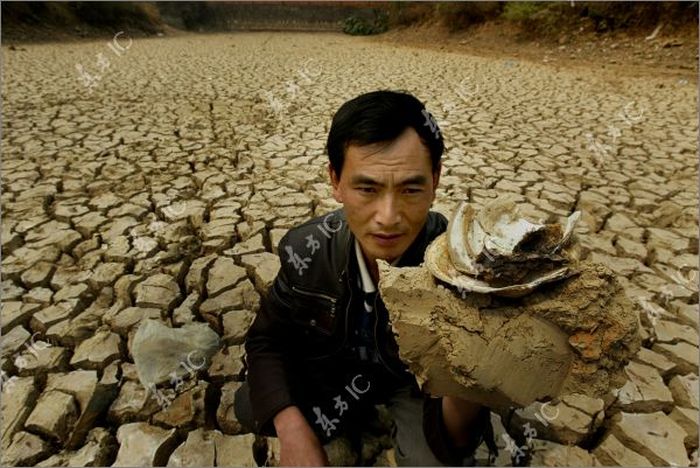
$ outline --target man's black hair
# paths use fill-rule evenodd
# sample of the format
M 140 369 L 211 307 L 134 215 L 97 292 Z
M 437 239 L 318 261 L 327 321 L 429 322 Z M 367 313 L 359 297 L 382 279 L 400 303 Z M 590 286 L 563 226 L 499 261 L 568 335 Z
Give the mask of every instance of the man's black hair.
M 326 147 L 333 170 L 340 177 L 344 161 L 345 151 L 350 144 L 362 146 L 374 143 L 389 142 L 399 137 L 408 127 L 412 127 L 429 150 L 433 172 L 437 171 L 444 148 L 443 138 L 437 124 L 422 102 L 412 95 L 404 92 L 381 90 L 363 94 L 343 104 L 333 117 Z

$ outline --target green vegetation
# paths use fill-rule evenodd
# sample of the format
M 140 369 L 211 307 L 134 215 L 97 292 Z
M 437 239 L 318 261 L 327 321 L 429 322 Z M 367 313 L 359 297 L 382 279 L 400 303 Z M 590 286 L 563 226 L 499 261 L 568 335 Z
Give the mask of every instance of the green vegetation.
M 370 20 L 354 15 L 345 19 L 343 26 L 343 32 L 352 35 L 369 35 L 381 33 L 388 30 L 389 22 L 389 16 L 387 12 L 376 9 L 373 9 L 374 18 Z
M 540 11 L 547 8 L 550 4 L 542 2 L 507 2 L 500 17 L 512 21 L 523 21 L 528 19 Z
M 457 31 L 488 20 L 497 18 L 503 10 L 506 2 L 438 2 L 434 4 L 434 10 L 433 15 L 435 19 L 447 27 L 452 31 Z

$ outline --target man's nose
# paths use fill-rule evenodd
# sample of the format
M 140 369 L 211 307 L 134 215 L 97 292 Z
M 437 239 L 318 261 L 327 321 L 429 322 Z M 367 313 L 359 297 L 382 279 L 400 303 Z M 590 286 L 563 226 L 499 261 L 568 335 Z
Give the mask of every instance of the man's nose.
M 379 200 L 376 212 L 376 222 L 381 226 L 392 227 L 398 225 L 400 222 L 401 218 L 398 201 L 395 196 L 391 194 L 387 194 Z

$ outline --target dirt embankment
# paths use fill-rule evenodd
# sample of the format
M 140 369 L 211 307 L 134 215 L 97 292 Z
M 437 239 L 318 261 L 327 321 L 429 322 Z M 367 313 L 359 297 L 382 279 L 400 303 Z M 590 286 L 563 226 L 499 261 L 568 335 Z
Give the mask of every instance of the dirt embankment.
M 127 31 L 131 37 L 151 36 L 164 33 L 171 29 L 162 21 L 158 7 L 154 3 L 138 2 L 3 2 L 2 7 L 2 42 L 10 44 L 40 42 L 65 41 L 111 37 L 119 30 Z
M 599 68 L 612 74 L 673 76 L 690 81 L 696 80 L 698 72 L 698 48 L 697 27 L 676 31 L 659 32 L 654 39 L 645 40 L 653 31 L 646 35 L 615 32 L 603 35 L 591 33 L 562 34 L 559 40 L 524 40 L 519 37 L 519 28 L 494 21 L 475 26 L 469 31 L 454 33 L 437 24 L 426 24 L 393 30 L 373 38 L 378 41 L 395 43 L 399 46 L 425 48 L 488 57 L 501 57 L 505 60 L 525 60 L 565 67 Z
M 478 9 L 469 6 L 449 5 L 450 9 L 435 7 L 429 10 L 420 5 L 410 6 L 394 16 L 394 23 L 388 32 L 373 37 L 377 40 L 410 47 L 419 47 L 482 56 L 500 56 L 507 60 L 526 60 L 558 66 L 596 68 L 616 74 L 677 76 L 682 79 L 695 80 L 698 72 L 698 2 L 562 2 L 532 6 L 533 2 L 504 2 L 505 6 L 492 6 L 498 2 L 483 2 Z

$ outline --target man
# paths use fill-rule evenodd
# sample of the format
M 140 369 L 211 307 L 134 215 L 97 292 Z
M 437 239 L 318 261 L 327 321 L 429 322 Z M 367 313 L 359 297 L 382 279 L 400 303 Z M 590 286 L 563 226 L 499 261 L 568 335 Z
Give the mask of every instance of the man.
M 419 100 L 404 92 L 380 91 L 363 94 L 345 103 L 334 116 L 326 145 L 330 161 L 328 169 L 335 199 L 344 205 L 342 210 L 311 220 L 289 231 L 278 244 L 282 267 L 247 335 L 246 346 L 248 368 L 247 382 L 237 391 L 235 409 L 238 420 L 256 433 L 279 436 L 282 465 L 326 465 L 328 461 L 322 445 L 341 433 L 356 430 L 371 416 L 375 404 L 385 403 L 396 424 L 393 434 L 397 464 L 431 466 L 473 464 L 473 453 L 485 434 L 494 450 L 488 408 L 453 397 L 433 398 L 420 392 L 414 378 L 400 360 L 386 309 L 376 290 L 379 278 L 376 260 L 381 258 L 399 267 L 420 265 L 427 244 L 446 229 L 447 221 L 441 214 L 429 211 L 439 181 L 444 144 L 437 124 Z

